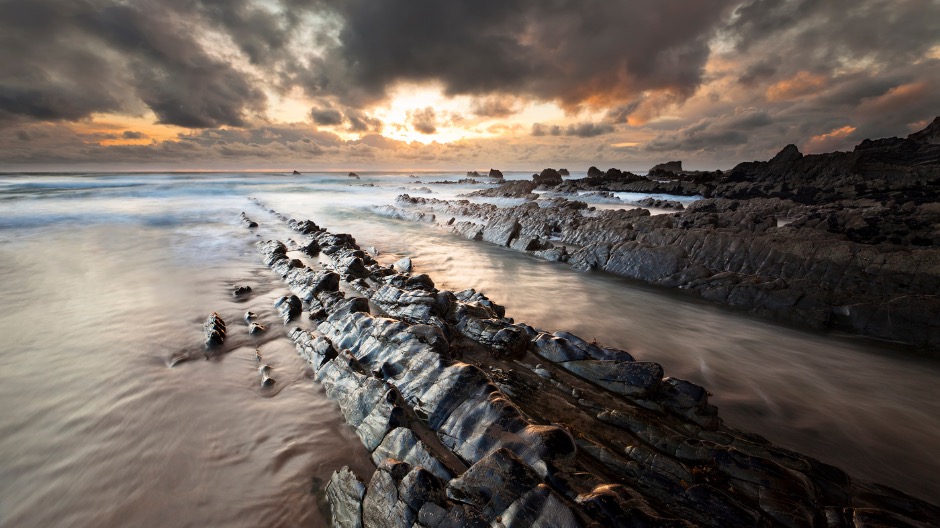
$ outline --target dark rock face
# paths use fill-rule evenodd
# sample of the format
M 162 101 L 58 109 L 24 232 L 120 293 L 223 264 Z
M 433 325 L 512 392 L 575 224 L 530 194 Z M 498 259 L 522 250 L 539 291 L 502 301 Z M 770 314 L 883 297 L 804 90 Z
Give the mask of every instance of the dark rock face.
M 558 172 L 551 168 L 547 168 L 537 175 L 533 175 L 533 180 L 536 186 L 544 186 L 551 187 L 562 183 L 562 177 Z
M 651 168 L 649 172 L 664 172 L 679 173 L 683 171 L 682 165 L 682 161 L 668 161 L 670 162 L 661 163 L 656 165 Z
M 940 144 L 934 142 L 939 126 L 936 119 L 928 128 L 905 139 L 893 138 L 863 141 L 853 151 L 804 156 L 793 145 L 789 145 L 768 162 L 755 162 L 741 163 L 720 179 L 714 191 L 716 196 L 739 199 L 762 197 L 778 197 L 804 204 L 817 204 L 845 200 L 868 199 L 886 202 L 923 204 L 936 201 L 936 190 L 940 185 Z
M 589 178 L 593 178 L 602 177 L 605 173 L 594 166 L 592 166 L 587 170 L 587 175 Z
M 569 176 L 570 174 L 569 170 L 566 168 L 559 168 L 558 171 L 559 175 L 564 176 Z
M 295 170 L 293 170 L 292 175 L 301 175 L 301 173 L 299 171 Z
M 438 290 L 427 276 L 392 272 L 365 257 L 366 278 L 345 280 L 344 287 L 363 291 L 385 314 L 380 317 L 343 308 L 349 302 L 340 291 L 319 291 L 306 302 L 323 313 L 315 333 L 293 328 L 289 334 L 320 383 L 371 454 L 378 469 L 366 486 L 347 467 L 335 472 L 326 490 L 335 526 L 651 526 L 676 527 L 873 525 L 878 522 L 899 525 L 930 525 L 940 520 L 939 508 L 885 488 L 853 480 L 838 470 L 723 424 L 703 387 L 665 376 L 659 364 L 635 361 L 627 352 L 603 347 L 563 332 L 548 334 L 505 318 L 506 311 L 473 289 L 455 293 Z M 317 238 L 333 269 L 358 249 L 351 237 L 321 232 Z M 258 243 L 264 261 L 278 274 L 288 261 L 279 242 Z M 293 266 L 285 279 L 293 291 L 307 287 L 305 277 L 331 272 Z
M 504 175 L 503 174 L 500 170 L 491 168 L 489 171 L 488 176 L 492 178 L 500 179 L 504 179 Z

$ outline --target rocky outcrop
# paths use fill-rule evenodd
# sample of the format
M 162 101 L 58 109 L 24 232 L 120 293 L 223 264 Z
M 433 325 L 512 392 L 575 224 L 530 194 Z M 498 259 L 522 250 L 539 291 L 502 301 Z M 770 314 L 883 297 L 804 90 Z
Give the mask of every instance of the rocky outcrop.
M 839 470 L 808 457 L 775 447 L 761 437 L 730 428 L 721 421 L 702 387 L 666 376 L 659 364 L 635 361 L 627 352 L 603 347 L 562 332 L 550 334 L 506 318 L 503 309 L 473 289 L 455 293 L 436 289 L 429 276 L 396 273 L 367 258 L 362 261 L 368 275 L 362 278 L 343 276 L 340 289 L 364 292 L 372 301 L 356 312 L 348 309 L 341 291 L 319 291 L 315 331 L 290 330 L 298 351 L 374 459 L 377 468 L 367 485 L 346 468 L 336 471 L 326 489 L 335 526 L 829 526 L 878 526 L 879 521 L 912 526 L 940 521 L 938 508 L 885 488 L 853 480 Z M 329 270 L 291 267 L 282 242 L 259 242 L 262 260 L 277 273 L 286 268 L 296 271 L 284 276 L 293 291 L 304 287 L 303 279 Z M 359 250 L 351 236 L 321 232 L 316 236 L 332 270 L 344 267 L 343 256 Z
M 475 191 L 460 196 L 473 197 L 501 197 L 524 198 L 534 200 L 538 198 L 538 195 L 533 193 L 538 184 L 533 181 L 518 180 L 508 181 L 496 187 Z
M 665 172 L 674 173 L 681 173 L 683 170 L 681 161 L 670 161 L 655 165 L 648 171 L 651 173 Z
M 418 198 L 399 204 L 436 211 L 439 215 L 479 219 L 456 223 L 450 228 L 462 236 L 524 251 L 538 257 L 568 262 L 578 269 L 603 271 L 666 287 L 677 288 L 702 297 L 774 319 L 823 328 L 834 327 L 932 349 L 940 349 L 940 320 L 933 315 L 940 300 L 940 205 L 935 203 L 886 205 L 871 201 L 842 202 L 813 206 L 777 199 L 728 200 L 718 199 L 699 200 L 677 214 L 652 216 L 645 209 L 592 211 L 585 204 L 559 198 L 540 207 L 534 203 L 502 208 L 487 204 Z
M 503 174 L 500 170 L 491 168 L 488 173 L 488 177 L 492 178 L 501 179 L 499 180 L 504 179 L 504 175 Z
M 851 152 L 838 152 L 805 156 L 793 145 L 788 145 L 769 161 L 741 163 L 720 178 L 714 192 L 715 196 L 739 199 L 777 197 L 805 204 L 818 204 L 845 200 L 870 199 L 886 204 L 891 201 L 900 204 L 911 202 L 918 204 L 936 202 L 937 190 L 940 186 L 940 145 L 936 141 L 940 123 L 940 117 L 924 130 L 910 135 L 907 139 L 891 138 L 863 141 Z
M 546 186 L 544 187 L 551 187 L 562 183 L 562 177 L 558 172 L 551 168 L 547 168 L 540 173 L 532 176 L 536 187 Z

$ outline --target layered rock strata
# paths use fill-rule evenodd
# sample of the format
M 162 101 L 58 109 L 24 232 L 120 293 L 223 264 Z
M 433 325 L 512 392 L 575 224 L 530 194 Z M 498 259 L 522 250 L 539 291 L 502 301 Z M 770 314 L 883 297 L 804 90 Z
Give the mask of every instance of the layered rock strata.
M 934 354 L 940 349 L 940 239 L 940 117 L 930 127 L 905 139 L 894 138 L 863 142 L 852 152 L 804 156 L 792 145 L 768 162 L 742 163 L 725 175 L 717 175 L 708 192 L 719 197 L 696 201 L 680 213 L 652 216 L 645 210 L 596 211 L 583 202 L 562 198 L 540 200 L 505 208 L 462 200 L 446 201 L 400 196 L 394 209 L 399 217 L 434 214 L 438 218 L 453 218 L 445 224 L 458 235 L 527 252 L 549 260 L 566 261 L 579 270 L 600 270 L 661 286 L 686 290 L 705 298 L 772 318 L 822 328 L 838 328 L 877 338 L 915 345 Z M 606 174 L 593 169 L 585 180 L 567 181 L 553 188 L 553 192 L 590 188 L 602 193 L 624 189 L 618 182 L 636 183 L 634 176 L 611 169 Z M 530 197 L 534 182 L 515 182 L 482 193 Z M 697 184 L 694 179 L 674 181 L 675 185 Z
M 940 509 L 883 487 L 853 480 L 835 467 L 774 446 L 760 437 L 730 428 L 720 420 L 703 387 L 665 376 L 659 364 L 636 361 L 628 353 L 591 343 L 566 333 L 549 334 L 506 318 L 504 309 L 474 290 L 455 292 L 437 289 L 430 277 L 394 271 L 363 253 L 353 238 L 292 221 L 290 225 L 306 238 L 286 244 L 272 241 L 257 244 L 264 262 L 282 277 L 318 324 L 315 331 L 290 330 L 298 350 L 371 454 L 377 469 L 366 484 L 347 468 L 336 471 L 326 489 L 335 526 L 670 526 L 918 526 L 940 521 Z M 313 237 L 327 258 L 313 267 L 294 265 L 286 248 L 302 248 Z

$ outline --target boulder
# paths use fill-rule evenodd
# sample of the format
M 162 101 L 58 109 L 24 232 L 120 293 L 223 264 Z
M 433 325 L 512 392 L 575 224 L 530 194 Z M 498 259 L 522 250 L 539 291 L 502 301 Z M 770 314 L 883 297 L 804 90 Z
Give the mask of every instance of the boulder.
M 561 176 L 555 169 L 547 168 L 537 175 L 533 175 L 533 180 L 536 186 L 543 186 L 550 187 L 561 184 L 563 181 Z

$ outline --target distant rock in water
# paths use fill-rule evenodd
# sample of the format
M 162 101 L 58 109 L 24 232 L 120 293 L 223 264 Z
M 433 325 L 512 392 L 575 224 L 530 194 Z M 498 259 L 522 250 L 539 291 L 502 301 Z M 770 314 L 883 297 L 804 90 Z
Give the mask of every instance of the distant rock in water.
M 600 177 L 604 176 L 605 173 L 597 168 L 596 166 L 592 166 L 588 169 L 587 174 L 587 176 L 593 178 Z
M 475 171 L 467 171 L 466 176 L 472 178 L 478 177 L 482 177 L 482 176 L 479 172 Z
M 500 170 L 491 168 L 489 171 L 488 176 L 492 178 L 503 179 L 504 177 L 503 173 Z
M 299 171 L 295 170 L 293 170 L 292 175 L 302 175 Z
M 534 183 L 538 186 L 553 186 L 561 184 L 563 180 L 560 174 L 555 170 L 551 168 L 546 168 L 539 174 L 533 176 Z
M 676 173 L 684 171 L 683 170 L 681 161 L 668 161 L 670 162 L 661 163 L 656 165 L 649 170 L 650 173 L 659 171 Z
M 560 168 L 562 169 L 558 169 L 558 173 L 562 176 L 569 176 L 570 174 L 569 170 L 565 168 Z
M 360 179 L 360 177 L 357 173 L 353 172 L 348 173 L 348 177 L 353 178 Z

